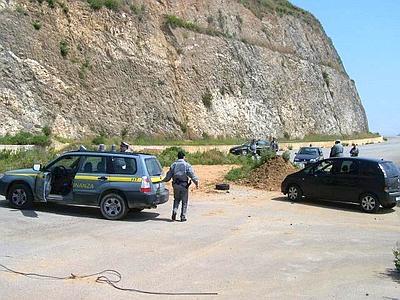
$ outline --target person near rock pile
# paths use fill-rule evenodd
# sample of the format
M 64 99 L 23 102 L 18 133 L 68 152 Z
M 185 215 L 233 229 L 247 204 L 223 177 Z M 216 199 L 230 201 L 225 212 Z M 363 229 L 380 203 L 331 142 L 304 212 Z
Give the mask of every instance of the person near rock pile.
M 257 159 L 257 144 L 255 139 L 252 139 L 251 143 L 250 144 L 250 151 L 254 159 Z
M 275 137 L 273 137 L 271 143 L 271 149 L 276 152 L 279 150 L 279 146 L 277 141 Z
M 199 179 L 195 174 L 191 165 L 185 161 L 185 153 L 182 151 L 178 151 L 178 158 L 171 166 L 165 177 L 162 181 L 167 182 L 173 180 L 174 199 L 172 216 L 172 220 L 175 221 L 176 219 L 176 215 L 178 211 L 179 205 L 182 201 L 181 214 L 181 223 L 187 220 L 186 218 L 188 202 L 190 179 L 193 181 L 197 189 L 199 186 Z
M 340 140 L 336 140 L 335 143 L 331 149 L 330 153 L 330 157 L 343 157 L 344 149 L 342 145 Z

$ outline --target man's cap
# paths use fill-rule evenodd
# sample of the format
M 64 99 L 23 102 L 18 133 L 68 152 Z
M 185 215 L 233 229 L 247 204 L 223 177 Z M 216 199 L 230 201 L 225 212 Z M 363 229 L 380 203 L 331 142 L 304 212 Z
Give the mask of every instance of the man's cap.
M 335 142 L 336 143 L 340 143 L 341 142 L 338 138 Z
M 121 146 L 129 147 L 129 144 L 126 142 L 122 141 L 120 145 Z

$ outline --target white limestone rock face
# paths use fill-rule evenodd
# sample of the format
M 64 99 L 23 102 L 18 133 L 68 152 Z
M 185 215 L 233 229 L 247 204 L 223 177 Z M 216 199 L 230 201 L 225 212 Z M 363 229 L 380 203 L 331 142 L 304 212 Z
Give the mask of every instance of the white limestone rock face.
M 368 131 L 367 119 L 354 83 L 348 76 L 334 47 L 317 20 L 308 15 L 279 14 L 274 11 L 266 11 L 261 15 L 234 0 L 201 0 L 144 1 L 144 11 L 135 13 L 125 7 L 116 12 L 103 8 L 97 11 L 92 10 L 85 1 L 67 1 L 68 11 L 58 3 L 52 9 L 45 1 L 41 4 L 36 1 L 20 0 L 0 0 L 0 135 L 25 130 L 35 132 L 47 125 L 58 135 L 68 137 L 82 137 L 103 132 L 116 136 L 125 128 L 129 135 L 172 135 L 184 137 L 219 136 L 281 136 L 286 133 L 293 137 L 301 137 L 307 134 L 348 134 Z M 196 29 L 173 28 L 164 22 L 167 14 L 195 23 Z M 34 28 L 33 23 L 41 23 L 38 30 Z M 62 48 L 68 49 L 62 56 Z M 135 1 L 138 7 L 143 2 Z

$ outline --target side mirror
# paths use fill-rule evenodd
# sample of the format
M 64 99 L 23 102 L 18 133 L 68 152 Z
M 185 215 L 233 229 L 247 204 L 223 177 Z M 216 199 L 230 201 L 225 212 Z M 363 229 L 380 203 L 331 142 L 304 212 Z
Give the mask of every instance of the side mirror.
M 41 169 L 41 164 L 34 164 L 33 169 L 35 171 L 40 171 Z

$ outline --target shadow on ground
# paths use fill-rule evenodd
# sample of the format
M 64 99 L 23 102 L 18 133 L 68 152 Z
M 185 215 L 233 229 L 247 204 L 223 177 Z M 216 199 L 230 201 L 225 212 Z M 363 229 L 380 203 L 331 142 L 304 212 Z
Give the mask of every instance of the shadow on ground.
M 313 200 L 305 198 L 304 198 L 300 201 L 296 202 L 292 202 L 287 199 L 287 197 L 276 197 L 271 199 L 274 201 L 279 201 L 294 205 L 300 205 L 320 207 L 328 209 L 336 210 L 353 212 L 357 213 L 361 213 L 365 214 L 361 210 L 359 205 L 351 203 L 339 202 L 335 202 L 319 200 Z M 378 210 L 377 214 L 386 214 L 391 213 L 396 211 L 393 209 L 388 209 L 380 208 L 382 209 Z
M 90 218 L 103 219 L 99 208 L 82 206 L 73 206 L 51 203 L 42 204 L 37 202 L 31 210 L 20 210 L 12 208 L 7 201 L 3 200 L 4 201 L 0 201 L 0 209 L 8 209 L 12 212 L 19 212 L 26 217 L 31 218 L 39 218 L 38 212 L 43 212 L 61 215 Z M 159 213 L 147 211 L 137 212 L 130 211 L 124 219 L 119 221 L 135 222 L 158 221 L 171 222 L 171 220 L 166 218 L 159 218 Z
M 395 282 L 399 284 L 400 284 L 400 271 L 396 269 L 388 268 L 385 272 L 381 273 L 379 273 L 379 277 L 384 278 L 389 278 L 393 280 Z

